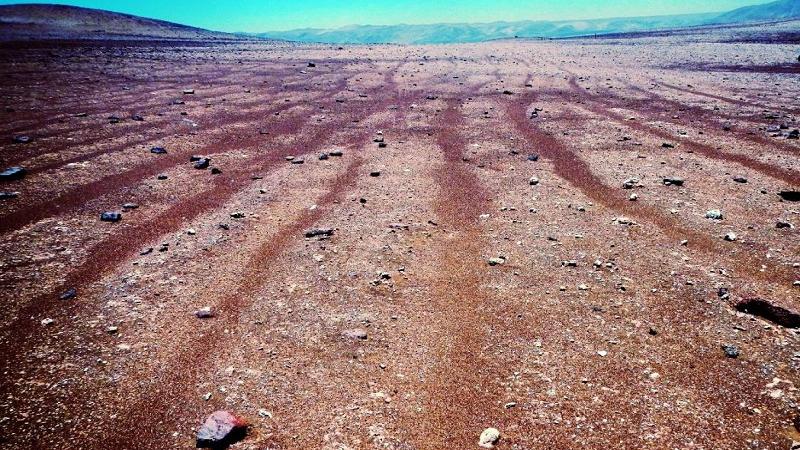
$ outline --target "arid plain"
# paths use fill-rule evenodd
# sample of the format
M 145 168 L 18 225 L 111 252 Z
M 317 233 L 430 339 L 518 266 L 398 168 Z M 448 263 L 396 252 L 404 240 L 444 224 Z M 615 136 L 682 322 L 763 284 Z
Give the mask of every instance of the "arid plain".
M 250 430 L 234 449 L 476 449 L 483 429 L 497 428 L 500 449 L 788 449 L 799 440 L 800 360 L 800 202 L 800 61 L 800 21 L 753 27 L 721 28 L 676 34 L 559 41 L 512 40 L 470 45 L 410 46 L 340 46 L 257 42 L 14 42 L 0 44 L 0 166 L 25 168 L 25 178 L 0 182 L 0 281 L 3 311 L 0 317 L 0 447 L 20 449 L 158 449 L 195 447 L 195 431 L 213 410 L 227 410 L 247 420 Z

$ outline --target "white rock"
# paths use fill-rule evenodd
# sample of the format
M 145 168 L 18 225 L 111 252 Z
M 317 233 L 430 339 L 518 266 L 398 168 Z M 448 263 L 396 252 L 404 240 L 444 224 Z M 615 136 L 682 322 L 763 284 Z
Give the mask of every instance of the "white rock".
M 495 444 L 499 441 L 500 437 L 500 432 L 495 428 L 486 428 L 481 434 L 479 440 L 479 446 L 486 448 L 493 448 Z

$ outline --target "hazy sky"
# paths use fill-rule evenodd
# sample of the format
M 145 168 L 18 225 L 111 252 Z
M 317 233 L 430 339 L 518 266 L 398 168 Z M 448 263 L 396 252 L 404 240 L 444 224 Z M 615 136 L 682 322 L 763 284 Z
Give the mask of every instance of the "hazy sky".
M 414 24 L 445 22 L 485 22 L 501 20 L 548 20 L 581 19 L 672 14 L 725 11 L 748 5 L 765 3 L 770 0 L 435 0 L 431 1 L 389 0 L 215 0 L 72 0 L 7 1 L 0 0 L 0 4 L 21 3 L 60 3 L 122 12 L 220 31 L 277 31 L 306 27 L 329 28 L 355 24 L 373 24 L 378 25 L 403 23 Z

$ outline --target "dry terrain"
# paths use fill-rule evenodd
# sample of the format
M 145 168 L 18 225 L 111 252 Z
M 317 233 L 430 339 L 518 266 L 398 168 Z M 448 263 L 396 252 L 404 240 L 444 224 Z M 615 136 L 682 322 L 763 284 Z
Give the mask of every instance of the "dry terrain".
M 0 168 L 24 167 L 24 178 L 0 181 L 0 231 L 0 447 L 11 449 L 186 449 L 195 447 L 195 431 L 211 412 L 225 409 L 249 422 L 247 436 L 232 449 L 469 449 L 489 426 L 500 430 L 499 449 L 790 449 L 800 438 L 800 315 L 800 139 L 800 65 L 796 40 L 800 22 L 786 22 L 739 35 L 725 29 L 692 34 L 546 42 L 521 40 L 449 46 L 322 46 L 248 42 L 41 41 L 0 43 Z M 121 212 L 118 222 L 101 221 L 103 212 Z M 206 169 L 195 169 L 194 155 L 210 160 Z

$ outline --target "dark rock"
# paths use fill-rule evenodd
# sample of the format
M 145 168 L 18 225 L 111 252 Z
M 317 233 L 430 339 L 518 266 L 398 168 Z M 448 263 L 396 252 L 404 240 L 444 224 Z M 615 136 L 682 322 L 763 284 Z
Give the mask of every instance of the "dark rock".
M 130 118 L 134 121 L 144 121 L 144 117 L 140 115 L 134 115 Z
M 167 152 L 167 150 L 165 148 L 161 147 L 152 147 L 150 150 L 151 153 L 156 154 L 166 154 Z
M 385 148 L 387 147 L 387 143 L 385 142 L 379 142 L 378 144 L 378 148 Z
M 535 162 L 539 160 L 539 155 L 537 154 L 530 154 L 529 156 L 528 154 L 527 160 L 530 161 Z
M 109 123 L 114 124 L 119 123 L 122 119 L 116 116 L 110 116 L 109 118 L 108 116 Z
M 211 174 L 218 175 L 218 174 L 222 174 L 222 170 L 216 167 L 215 167 L 211 169 Z
M 205 307 L 198 310 L 194 313 L 197 318 L 202 319 L 214 318 L 214 313 L 211 308 L 212 307 Z
M 122 218 L 122 214 L 118 212 L 103 212 L 100 216 L 100 220 L 106 222 L 119 222 Z
M 291 160 L 290 163 L 293 164 L 297 165 L 304 164 L 304 159 L 302 158 L 295 158 Z
M 800 129 L 795 129 L 788 133 L 787 138 L 787 139 L 791 139 L 795 140 L 800 139 Z
M 513 95 L 513 92 L 509 90 L 504 90 L 503 93 L 505 95 Z
M 674 144 L 665 142 L 666 143 L 662 143 L 662 148 L 666 148 L 670 149 L 675 148 L 675 146 Z
M 729 289 L 727 288 L 719 288 L 717 293 L 719 298 L 725 300 L 727 300 L 730 296 Z
M 309 62 L 307 65 L 308 68 L 312 68 L 316 67 L 316 64 L 312 62 Z
M 196 448 L 224 449 L 246 437 L 248 425 L 243 419 L 223 410 L 212 413 L 198 430 L 196 436 Z
M 761 317 L 778 325 L 788 328 L 800 328 L 800 315 L 795 312 L 776 305 L 767 300 L 759 298 L 742 299 L 735 307 L 739 311 Z
M 327 160 L 329 157 L 330 156 L 326 153 L 321 153 L 319 156 L 319 160 Z
M 12 199 L 18 197 L 19 193 L 20 192 L 14 192 L 0 191 L 0 200 L 7 200 Z
M 138 204 L 134 203 L 126 203 L 122 206 L 124 210 L 125 209 L 129 210 L 133 209 L 137 209 L 139 206 Z
M 168 176 L 165 174 L 159 174 L 157 177 L 158 180 L 164 180 L 168 179 Z
M 734 181 L 738 183 L 746 183 L 748 182 L 747 178 L 741 176 L 737 176 L 733 178 L 733 182 Z
M 736 358 L 740 355 L 740 351 L 738 347 L 734 345 L 723 344 L 722 346 L 721 346 L 727 358 Z
M 683 186 L 684 182 L 685 181 L 681 178 L 675 177 L 665 177 L 663 180 L 663 184 L 668 186 L 671 185 L 679 186 Z
M 329 156 L 334 157 L 339 157 L 343 156 L 343 152 L 339 150 L 329 151 Z
M 305 231 L 305 238 L 319 237 L 318 236 L 328 237 L 334 234 L 334 229 L 326 228 L 313 228 Z
M 18 135 L 20 136 L 15 136 L 13 137 L 13 141 L 14 143 L 23 144 L 31 142 L 31 138 L 29 136 L 23 135 Z
M 210 159 L 208 158 L 202 158 L 194 162 L 194 168 L 197 169 L 202 170 L 208 168 L 210 163 Z
M 27 173 L 25 169 L 21 167 L 16 166 L 14 167 L 10 167 L 1 172 L 0 173 L 0 180 L 4 181 L 8 181 L 17 180 L 24 178 Z
M 776 221 L 776 228 L 779 229 L 790 229 L 794 228 L 793 224 L 789 223 L 791 222 L 782 221 L 778 221 L 777 223 Z
M 191 95 L 195 94 L 195 90 L 193 89 L 185 89 L 181 92 L 185 95 Z
M 370 176 L 373 177 L 377 177 L 381 175 L 381 172 L 379 171 L 372 171 L 371 173 L 370 171 Z
M 202 157 L 197 155 L 191 155 L 189 159 L 190 162 L 194 162 L 198 161 L 203 158 Z
M 230 214 L 230 217 L 236 219 L 241 219 L 245 217 L 245 214 L 242 212 L 235 212 Z
M 795 202 L 800 201 L 800 191 L 790 191 L 786 190 L 788 191 L 782 191 L 777 194 L 784 200 L 787 201 Z
M 76 288 L 72 287 L 74 288 L 70 288 L 65 291 L 59 296 L 59 300 L 69 300 L 74 298 L 77 296 L 77 292 Z

